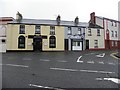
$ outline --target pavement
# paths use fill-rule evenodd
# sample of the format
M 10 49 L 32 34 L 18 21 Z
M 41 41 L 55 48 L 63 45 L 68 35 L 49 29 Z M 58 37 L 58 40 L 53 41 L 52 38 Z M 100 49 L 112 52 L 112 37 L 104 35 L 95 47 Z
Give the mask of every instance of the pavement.
M 120 83 L 119 80 L 119 67 L 120 63 L 119 60 L 111 56 L 111 54 L 117 52 L 108 50 L 106 51 L 102 50 L 100 51 L 93 51 L 73 52 L 16 52 L 9 52 L 2 54 L 2 62 L 0 66 L 2 66 L 2 87 L 5 88 L 44 88 L 58 90 L 66 90 L 69 88 L 118 88 Z

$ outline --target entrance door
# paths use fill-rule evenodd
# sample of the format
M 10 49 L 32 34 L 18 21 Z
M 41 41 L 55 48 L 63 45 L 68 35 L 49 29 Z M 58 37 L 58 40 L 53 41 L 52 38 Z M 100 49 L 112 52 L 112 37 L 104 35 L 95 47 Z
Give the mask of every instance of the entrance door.
M 82 50 L 82 42 L 78 41 L 73 41 L 72 48 L 72 50 L 76 51 L 79 50 L 77 51 Z
M 86 49 L 89 49 L 89 40 L 86 40 Z
M 33 47 L 34 51 L 42 51 L 42 39 L 40 38 L 33 38 Z

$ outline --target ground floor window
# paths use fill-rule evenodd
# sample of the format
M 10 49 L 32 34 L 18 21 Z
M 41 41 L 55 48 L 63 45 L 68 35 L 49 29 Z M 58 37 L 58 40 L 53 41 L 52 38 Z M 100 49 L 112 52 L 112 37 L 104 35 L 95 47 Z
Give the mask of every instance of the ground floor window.
M 94 48 L 98 48 L 98 40 L 94 40 Z
M 24 36 L 20 36 L 18 39 L 18 48 L 25 48 L 25 37 Z
M 49 41 L 49 48 L 56 48 L 56 37 L 54 36 L 50 36 Z
M 116 48 L 118 46 L 118 42 L 116 40 L 115 44 Z

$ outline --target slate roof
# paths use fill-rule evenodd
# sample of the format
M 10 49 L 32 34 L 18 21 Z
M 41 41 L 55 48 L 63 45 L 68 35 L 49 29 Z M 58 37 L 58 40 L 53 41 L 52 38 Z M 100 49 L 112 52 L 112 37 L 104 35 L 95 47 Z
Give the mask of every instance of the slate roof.
M 23 19 L 19 22 L 18 22 L 15 20 L 12 21 L 7 24 L 30 24 L 37 25 L 35 24 L 44 25 L 57 25 L 57 21 L 56 20 L 52 20 L 40 19 Z M 75 23 L 72 21 L 62 21 L 64 20 L 60 21 L 60 26 L 75 26 Z M 83 22 L 79 22 L 77 26 L 80 27 L 88 27 L 89 25 L 89 23 Z

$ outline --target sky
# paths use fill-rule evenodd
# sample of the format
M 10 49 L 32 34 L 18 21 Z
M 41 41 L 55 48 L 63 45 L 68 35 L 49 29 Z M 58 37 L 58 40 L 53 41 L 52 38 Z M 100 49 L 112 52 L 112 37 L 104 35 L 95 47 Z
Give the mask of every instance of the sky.
M 62 20 L 74 21 L 75 17 L 78 16 L 80 22 L 88 22 L 90 19 L 90 13 L 95 12 L 96 16 L 100 16 L 112 19 L 118 20 L 118 4 L 119 0 L 0 0 L 0 17 L 11 17 L 16 18 L 16 14 L 18 10 L 23 16 L 23 18 L 38 19 L 48 19 L 55 20 L 58 15 L 60 15 Z

